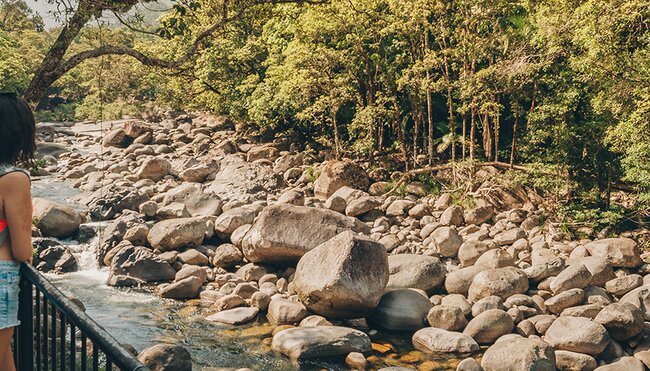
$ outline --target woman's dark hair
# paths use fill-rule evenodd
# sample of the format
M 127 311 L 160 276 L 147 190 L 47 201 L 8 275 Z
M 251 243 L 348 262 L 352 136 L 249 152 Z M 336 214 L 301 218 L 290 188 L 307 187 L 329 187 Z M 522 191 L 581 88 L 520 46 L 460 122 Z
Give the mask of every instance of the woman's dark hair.
M 12 93 L 0 93 L 0 163 L 4 163 L 15 164 L 19 162 L 29 163 L 33 159 L 36 148 L 35 139 L 35 121 L 32 110 L 26 101 Z

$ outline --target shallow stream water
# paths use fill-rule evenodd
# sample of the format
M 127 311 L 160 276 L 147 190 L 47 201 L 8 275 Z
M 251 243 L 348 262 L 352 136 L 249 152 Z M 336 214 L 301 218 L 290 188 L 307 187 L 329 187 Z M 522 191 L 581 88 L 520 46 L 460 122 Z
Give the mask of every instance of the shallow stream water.
M 158 343 L 180 344 L 191 352 L 195 370 L 225 369 L 248 367 L 255 370 L 321 370 L 344 370 L 348 368 L 339 360 L 321 361 L 297 365 L 270 350 L 271 333 L 274 327 L 261 318 L 255 323 L 238 327 L 217 325 L 203 319 L 200 309 L 192 301 L 185 303 L 163 299 L 145 289 L 118 289 L 105 285 L 108 274 L 106 268 L 99 268 L 94 257 L 94 251 L 98 243 L 97 238 L 86 245 L 73 240 L 61 241 L 72 249 L 79 262 L 79 272 L 61 275 L 47 275 L 49 279 L 66 294 L 74 296 L 83 302 L 89 315 L 119 341 L 130 344 L 140 351 Z M 374 347 L 386 355 L 369 357 L 373 369 L 389 366 L 409 366 L 422 370 L 454 370 L 458 360 L 434 359 L 412 349 L 410 334 L 399 334 L 379 332 L 373 337 Z M 67 200 L 78 193 L 70 184 L 48 177 L 33 180 L 33 197 L 42 197 L 70 204 Z M 94 223 L 90 225 L 98 227 L 100 223 Z

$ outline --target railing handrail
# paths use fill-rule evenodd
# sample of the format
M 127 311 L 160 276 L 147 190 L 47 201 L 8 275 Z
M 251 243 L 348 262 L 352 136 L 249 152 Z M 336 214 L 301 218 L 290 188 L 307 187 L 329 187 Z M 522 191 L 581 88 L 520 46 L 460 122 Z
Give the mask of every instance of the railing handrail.
M 33 284 L 59 311 L 65 315 L 66 319 L 79 329 L 90 340 L 118 367 L 122 370 L 127 371 L 146 371 L 150 370 L 141 363 L 104 329 L 85 313 L 78 305 L 73 302 L 39 272 L 35 268 L 28 264 L 22 264 L 21 269 L 22 279 L 27 280 Z

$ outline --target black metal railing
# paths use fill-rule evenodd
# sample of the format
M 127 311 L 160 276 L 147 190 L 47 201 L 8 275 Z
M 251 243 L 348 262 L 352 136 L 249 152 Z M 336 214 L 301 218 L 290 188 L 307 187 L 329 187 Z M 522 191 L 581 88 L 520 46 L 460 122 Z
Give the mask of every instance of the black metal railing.
M 75 370 L 111 371 L 115 370 L 128 371 L 149 371 L 140 362 L 80 308 L 30 265 L 24 263 L 21 268 L 21 275 L 19 307 L 19 319 L 21 323 L 14 333 L 14 357 L 18 371 L 58 371 Z

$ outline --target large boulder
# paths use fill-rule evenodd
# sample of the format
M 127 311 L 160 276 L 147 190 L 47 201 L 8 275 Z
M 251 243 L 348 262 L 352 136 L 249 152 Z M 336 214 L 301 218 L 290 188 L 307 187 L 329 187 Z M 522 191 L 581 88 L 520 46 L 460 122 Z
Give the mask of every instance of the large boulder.
M 389 271 L 390 277 L 387 285 L 387 289 L 410 288 L 420 289 L 430 294 L 437 289 L 444 283 L 446 272 L 445 267 L 439 259 L 434 257 L 412 254 L 398 254 L 388 256 Z
M 529 286 L 527 277 L 524 271 L 518 268 L 510 267 L 491 269 L 480 272 L 474 276 L 468 292 L 468 298 L 474 302 L 486 297 L 494 295 L 499 297 L 504 300 L 510 296 L 516 294 L 522 294 L 526 292 Z
M 432 327 L 429 327 L 418 330 L 412 337 L 413 346 L 417 349 L 428 354 L 451 353 L 471 353 L 479 350 L 479 346 L 471 336 L 462 333 L 454 332 Z
M 640 266 L 643 262 L 640 255 L 640 250 L 638 244 L 633 240 L 629 238 L 607 238 L 609 239 L 596 240 L 585 245 L 585 247 L 592 256 L 598 256 L 607 259 L 608 263 L 615 267 L 633 268 Z
M 639 334 L 643 330 L 644 324 L 644 314 L 638 307 L 628 302 L 611 303 L 603 308 L 594 319 L 594 321 L 601 324 L 605 327 L 612 338 L 618 341 L 624 341 Z
M 175 250 L 182 247 L 190 247 L 200 245 L 204 239 L 207 227 L 204 220 L 197 218 L 182 218 L 178 219 L 171 219 L 162 221 L 155 224 L 149 232 L 147 240 L 153 248 L 162 251 L 166 251 Z
M 236 155 L 227 155 L 221 159 L 219 166 L 219 170 L 215 175 L 215 179 L 209 183 L 208 190 L 223 200 L 230 201 L 238 201 L 244 203 L 249 203 L 255 200 L 266 200 L 266 196 L 273 193 L 284 186 L 284 181 L 281 175 L 277 174 L 273 171 L 272 167 L 257 163 L 251 163 Z
M 314 195 L 319 198 L 325 200 L 341 187 L 348 186 L 356 189 L 367 190 L 370 184 L 370 180 L 366 172 L 362 167 L 355 163 L 350 161 L 330 161 L 322 169 L 320 175 L 314 184 Z
M 467 296 L 474 278 L 481 272 L 488 270 L 490 268 L 483 266 L 471 266 L 453 271 L 448 274 L 445 280 L 445 288 L 449 294 L 460 294 Z
M 608 333 L 604 326 L 587 318 L 579 317 L 561 316 L 555 320 L 547 330 L 545 334 L 545 341 L 552 345 L 555 349 L 564 350 L 592 355 L 598 355 L 606 348 L 610 340 Z
M 163 282 L 173 280 L 176 274 L 176 272 L 168 262 L 162 259 L 149 250 L 142 247 L 136 247 L 131 245 L 123 247 L 116 253 L 112 259 L 110 267 L 110 274 L 114 276 L 121 275 L 127 276 L 139 279 L 146 282 Z
M 36 225 L 44 236 L 61 238 L 68 237 L 76 232 L 83 220 L 79 212 L 68 206 L 52 201 L 41 198 L 33 198 L 33 215 Z
M 83 194 L 74 198 L 81 204 L 88 206 L 90 216 L 95 220 L 109 220 L 114 218 L 126 210 L 138 211 L 140 205 L 145 202 L 149 201 L 149 197 L 138 189 L 133 187 L 126 187 L 114 184 L 111 184 L 96 190 L 88 194 Z
M 215 222 L 215 231 L 216 231 L 225 235 L 230 235 L 238 228 L 247 224 L 252 224 L 256 215 L 256 209 L 252 207 L 237 207 L 229 210 L 220 215 Z
M 188 350 L 180 346 L 175 345 L 159 344 L 145 350 L 138 355 L 138 360 L 145 366 L 152 371 L 192 371 L 192 363 L 191 356 Z
M 166 192 L 162 202 L 162 207 L 177 203 L 184 204 L 191 216 L 209 216 L 220 215 L 222 208 L 222 202 L 219 197 L 208 190 L 202 185 L 198 183 L 185 183 Z
M 509 314 L 500 309 L 490 309 L 481 313 L 470 321 L 465 328 L 463 333 L 469 335 L 479 344 L 490 344 L 503 335 L 511 333 L 515 326 L 513 321 Z
M 279 332 L 273 337 L 272 344 L 272 349 L 293 359 L 298 360 L 344 356 L 352 352 L 368 353 L 371 349 L 371 342 L 368 336 L 363 332 L 350 328 L 335 326 L 317 326 L 313 327 L 300 327 L 287 329 Z
M 380 302 L 367 320 L 376 325 L 385 329 L 397 331 L 411 331 L 418 330 L 425 326 L 425 320 L 428 313 L 431 309 L 432 305 L 428 298 L 420 293 L 410 289 L 398 289 L 387 292 L 383 295 Z
M 39 271 L 44 272 L 59 273 L 67 273 L 77 271 L 78 267 L 77 261 L 70 249 L 65 246 L 57 244 L 39 251 L 38 256 L 34 259 L 33 263 Z
M 138 178 L 143 179 L 150 179 L 156 181 L 160 180 L 171 173 L 171 166 L 170 162 L 162 158 L 154 157 L 150 157 L 145 160 L 142 164 L 137 173 Z
M 364 316 L 378 304 L 389 278 L 387 253 L 382 245 L 368 238 L 356 235 L 351 231 L 346 231 L 318 246 L 304 255 L 298 263 L 293 281 L 295 290 L 306 307 L 316 313 L 327 317 L 344 318 L 356 318 Z
M 527 338 L 515 338 L 508 340 L 500 341 L 492 346 L 485 352 L 481 361 L 481 365 L 485 371 L 517 370 L 538 371 L 552 371 L 556 370 L 556 359 L 554 350 L 550 345 L 543 341 L 537 339 Z
M 257 219 L 242 241 L 243 253 L 249 261 L 257 263 L 272 263 L 289 264 L 297 262 L 305 253 L 343 232 L 355 228 L 355 223 L 347 217 L 331 210 L 284 204 L 277 204 L 265 208 L 259 215 Z
M 646 321 L 650 321 L 650 285 L 644 285 L 633 290 L 624 295 L 620 300 L 621 303 L 630 303 L 634 305 L 640 309 L 643 313 Z
M 463 242 L 462 238 L 458 233 L 453 227 L 440 227 L 435 230 L 431 235 L 433 239 L 438 250 L 443 257 L 456 257 L 458 253 L 459 249 Z
M 197 297 L 204 281 L 200 278 L 195 276 L 191 276 L 169 284 L 165 285 L 161 288 L 159 293 L 161 297 L 165 298 L 174 299 L 189 299 Z

